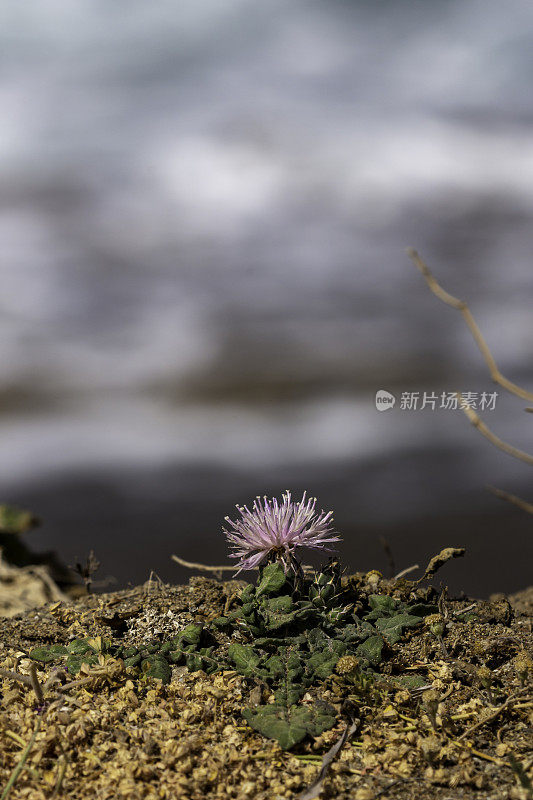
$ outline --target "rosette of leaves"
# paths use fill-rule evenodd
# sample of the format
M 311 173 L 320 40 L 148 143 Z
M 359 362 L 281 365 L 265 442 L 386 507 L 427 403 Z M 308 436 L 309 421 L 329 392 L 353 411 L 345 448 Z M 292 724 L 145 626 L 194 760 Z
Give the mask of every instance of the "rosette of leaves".
M 261 571 L 257 586 L 249 585 L 243 589 L 240 599 L 241 605 L 227 617 L 215 619 L 214 624 L 221 627 L 226 625 L 236 627 L 248 634 L 250 638 L 281 632 L 285 635 L 288 631 L 302 630 L 311 625 L 337 625 L 349 618 L 353 610 L 353 604 L 345 603 L 340 588 L 340 571 L 337 562 L 331 562 L 322 572 L 317 574 L 313 581 L 305 581 L 302 588 L 298 588 L 293 579 L 286 574 L 281 564 L 273 563 L 266 565 Z
M 261 571 L 258 586 L 247 585 L 243 590 L 240 599 L 241 605 L 226 617 L 215 620 L 214 624 L 220 627 L 225 625 L 239 629 L 251 638 L 265 636 L 280 632 L 284 635 L 290 628 L 303 627 L 311 620 L 317 618 L 318 612 L 310 600 L 304 597 L 299 598 L 295 595 L 293 582 L 286 575 L 280 563 L 267 564 Z
M 308 735 L 317 735 L 335 724 L 335 713 L 323 706 L 298 705 L 307 688 L 318 685 L 333 674 L 338 660 L 352 645 L 339 637 L 340 627 L 334 628 L 330 614 L 339 602 L 340 576 L 335 567 L 318 574 L 314 581 L 304 583 L 303 590 L 296 591 L 280 564 L 273 563 L 266 566 L 261 572 L 257 587 L 246 586 L 241 595 L 241 606 L 227 618 L 215 621 L 219 626 L 228 625 L 247 633 L 251 641 L 247 644 L 233 643 L 228 650 L 229 661 L 244 676 L 269 686 L 274 694 L 274 703 L 245 710 L 244 716 L 250 725 L 267 737 L 276 739 L 282 748 L 289 749 Z
M 311 581 L 307 581 L 301 591 L 295 591 L 280 564 L 270 564 L 261 571 L 257 587 L 246 586 L 241 595 L 241 606 L 228 617 L 215 622 L 220 625 L 236 628 L 249 635 L 248 644 L 234 643 L 228 649 L 229 662 L 244 676 L 269 686 L 274 694 L 274 703 L 245 710 L 244 716 L 250 725 L 267 737 L 276 739 L 283 748 L 291 747 L 308 735 L 316 735 L 334 724 L 334 715 L 322 709 L 318 714 L 308 706 L 297 705 L 308 688 L 318 685 L 334 673 L 338 660 L 345 655 L 355 656 L 360 666 L 359 675 L 364 682 L 372 681 L 375 670 L 382 660 L 385 646 L 397 643 L 408 628 L 418 625 L 426 614 L 433 612 L 434 606 L 406 604 L 386 595 L 373 595 L 369 599 L 367 612 L 361 620 L 353 614 L 353 606 L 342 593 L 338 564 L 331 562 Z

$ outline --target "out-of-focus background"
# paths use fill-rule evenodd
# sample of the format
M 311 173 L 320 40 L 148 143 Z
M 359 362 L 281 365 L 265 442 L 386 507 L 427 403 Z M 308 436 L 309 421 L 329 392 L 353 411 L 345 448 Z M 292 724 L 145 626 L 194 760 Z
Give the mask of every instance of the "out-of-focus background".
M 469 302 L 504 375 L 533 388 L 533 18 L 529 0 L 304 1 L 198 0 L 150 3 L 140 0 L 28 0 L 4 5 L 0 13 L 0 500 L 30 508 L 44 519 L 43 528 L 25 536 L 32 548 L 55 549 L 69 565 L 93 549 L 117 587 L 146 580 L 152 569 L 163 579 L 182 581 L 188 574 L 170 561 L 171 553 L 208 563 L 227 563 L 222 518 L 256 495 L 308 490 L 325 509 L 334 508 L 344 561 L 353 569 L 389 569 L 380 536 L 387 540 L 399 570 L 448 546 L 467 546 L 467 558 L 447 566 L 441 576 L 452 588 L 480 596 L 523 588 L 531 579 L 533 518 L 489 494 L 487 483 L 533 500 L 531 468 L 496 450 L 473 429 L 460 411 L 400 409 L 401 392 L 499 391 L 496 408 L 482 415 L 498 435 L 527 450 L 533 449 L 533 425 L 521 400 L 494 386 L 461 317 L 432 296 L 404 252 L 415 244 L 448 290 Z M 394 410 L 378 413 L 373 399 L 380 388 L 398 396 Z

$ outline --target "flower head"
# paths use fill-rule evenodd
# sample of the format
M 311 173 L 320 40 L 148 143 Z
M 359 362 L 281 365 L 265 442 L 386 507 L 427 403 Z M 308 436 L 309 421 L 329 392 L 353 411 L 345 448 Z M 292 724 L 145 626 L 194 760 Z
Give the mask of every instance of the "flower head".
M 316 498 L 306 498 L 306 491 L 299 502 L 292 502 L 290 492 L 286 491 L 280 504 L 276 498 L 270 499 L 257 497 L 251 510 L 246 506 L 236 506 L 241 515 L 240 519 L 235 522 L 228 517 L 224 518 L 232 530 L 223 529 L 230 544 L 234 551 L 230 557 L 240 559 L 237 564 L 238 572 L 255 567 L 271 555 L 286 561 L 292 562 L 294 550 L 298 547 L 303 547 L 331 551 L 327 545 L 331 543 L 341 541 L 332 528 L 333 512 L 315 512 Z

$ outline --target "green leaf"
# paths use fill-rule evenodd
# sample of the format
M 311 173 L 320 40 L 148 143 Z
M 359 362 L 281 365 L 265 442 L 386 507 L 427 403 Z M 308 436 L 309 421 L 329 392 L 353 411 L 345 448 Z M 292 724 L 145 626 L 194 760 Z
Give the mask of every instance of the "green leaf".
M 247 584 L 242 590 L 240 596 L 241 601 L 243 604 L 252 601 L 255 595 L 255 587 L 251 584 Z
M 297 619 L 298 615 L 297 611 L 285 614 L 277 614 L 279 613 L 269 611 L 266 615 L 265 624 L 267 631 L 275 632 L 291 624 Z
M 256 591 L 256 596 L 275 594 L 286 584 L 286 576 L 282 565 L 278 563 L 266 564 L 262 571 L 260 581 Z
M 202 625 L 189 624 L 179 635 L 185 643 L 193 645 L 198 645 L 200 641 L 202 633 Z
M 282 647 L 279 652 L 279 656 L 281 663 L 281 678 L 278 689 L 274 693 L 276 703 L 281 705 L 287 708 L 297 702 L 303 694 L 305 690 L 302 680 L 304 672 L 304 668 L 300 654 L 297 651 L 291 650 L 287 647 Z
M 306 663 L 306 667 L 313 678 L 323 680 L 330 676 L 334 671 L 337 663 L 340 657 L 340 654 L 332 654 L 328 652 L 318 653 L 319 652 L 312 654 Z
M 261 706 L 256 709 L 247 709 L 243 712 L 243 716 L 250 726 L 267 738 L 275 739 L 283 750 L 288 750 L 300 742 L 308 735 L 317 736 L 332 727 L 336 721 L 335 716 L 322 709 L 302 706 L 292 706 L 288 709 L 273 704 L 271 705 Z
M 339 633 L 340 638 L 344 641 L 349 643 L 357 641 L 361 639 L 359 627 L 353 624 L 347 624 L 349 625 L 344 625 Z
M 384 616 L 389 616 L 395 613 L 398 606 L 398 601 L 387 595 L 371 595 L 369 598 L 369 604 L 372 611 L 365 615 L 366 620 L 372 621 Z
M 66 664 L 67 670 L 71 675 L 76 675 L 80 671 L 82 663 L 82 659 L 80 656 L 76 656 L 70 655 L 67 660 Z
M 166 659 L 158 654 L 155 654 L 142 661 L 141 668 L 144 676 L 149 678 L 160 679 L 164 685 L 170 683 L 171 677 L 171 669 Z
M 294 603 L 290 595 L 282 595 L 276 597 L 268 598 L 267 605 L 267 610 L 277 613 L 290 613 L 294 608 Z
M 273 655 L 266 661 L 265 666 L 269 673 L 269 677 L 273 679 L 284 675 L 284 668 L 282 660 L 279 655 Z
M 385 643 L 381 635 L 375 635 L 370 637 L 356 648 L 356 654 L 360 657 L 365 658 L 372 666 L 376 666 L 382 661 L 382 649 Z
M 361 621 L 357 627 L 357 631 L 358 637 L 361 640 L 367 639 L 368 637 L 376 634 L 376 629 L 371 623 L 366 621 Z
M 238 611 L 238 615 L 248 618 L 252 616 L 255 610 L 256 606 L 254 602 L 248 602 L 243 605 Z
M 223 628 L 229 625 L 231 621 L 228 617 L 221 616 L 216 618 L 211 621 L 211 624 L 218 628 Z
M 168 657 L 171 662 L 177 665 L 188 653 L 183 647 L 179 647 L 173 650 L 168 653 Z
M 198 671 L 203 669 L 203 659 L 199 654 L 195 653 L 189 653 L 185 655 L 185 663 L 189 671 L 192 672 Z
M 404 614 L 399 614 L 392 617 L 382 618 L 375 621 L 376 628 L 380 631 L 390 644 L 394 644 L 399 641 L 405 628 L 417 626 L 422 621 L 421 617 Z
M 308 646 L 310 650 L 325 648 L 328 637 L 320 627 L 315 627 L 307 631 L 307 635 L 306 637 Z
M 300 602 L 295 603 L 289 595 L 283 595 L 278 597 L 266 598 L 260 611 L 264 621 L 264 626 L 267 631 L 275 632 L 298 621 L 300 622 L 311 617 L 316 616 L 317 612 L 311 603 Z
M 76 655 L 70 654 L 67 659 L 66 666 L 67 670 L 70 674 L 75 675 L 80 671 L 82 664 L 86 664 L 90 666 L 95 666 L 98 662 L 98 657 L 96 654 L 88 655 Z
M 29 652 L 29 657 L 33 660 L 47 663 L 58 659 L 63 656 L 68 655 L 68 651 L 67 647 L 60 645 L 53 645 L 46 647 L 38 647 Z
M 255 647 L 262 648 L 266 650 L 270 650 L 274 649 L 276 650 L 280 647 L 286 645 L 286 639 L 279 637 L 262 637 L 254 639 L 254 643 Z
M 261 657 L 255 652 L 253 648 L 242 645 L 238 643 L 233 643 L 228 649 L 228 656 L 235 665 L 237 670 L 248 676 L 253 674 L 260 663 Z
M 73 655 L 82 655 L 88 653 L 96 653 L 95 649 L 91 647 L 85 639 L 76 639 L 69 643 L 67 648 L 69 653 Z

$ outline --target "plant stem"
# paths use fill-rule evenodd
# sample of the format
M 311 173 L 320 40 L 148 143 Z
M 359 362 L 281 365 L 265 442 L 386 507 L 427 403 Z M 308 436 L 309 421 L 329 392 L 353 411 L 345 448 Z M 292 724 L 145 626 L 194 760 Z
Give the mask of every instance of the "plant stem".
M 38 717 L 31 737 L 17 765 L 14 769 L 0 797 L 0 800 L 6 800 L 18 777 L 22 771 L 29 754 L 34 744 L 41 725 L 41 717 Z

